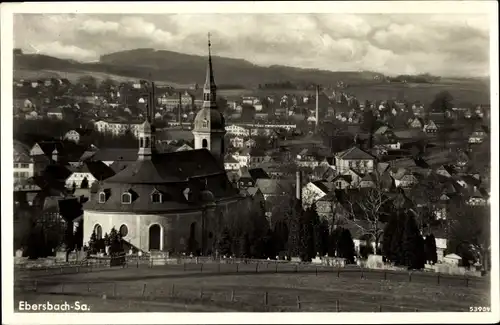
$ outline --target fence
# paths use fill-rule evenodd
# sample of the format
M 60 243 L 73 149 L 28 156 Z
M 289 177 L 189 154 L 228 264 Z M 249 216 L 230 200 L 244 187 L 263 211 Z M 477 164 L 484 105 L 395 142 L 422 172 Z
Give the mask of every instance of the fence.
M 280 312 L 293 311 L 351 312 L 421 312 L 439 311 L 426 308 L 417 308 L 407 305 L 398 306 L 347 298 L 335 296 L 335 294 L 319 297 L 313 294 L 295 295 L 288 295 L 275 291 L 264 291 L 256 292 L 255 290 L 243 289 L 205 288 L 197 286 L 180 286 L 174 283 L 166 283 L 150 285 L 146 283 L 138 284 L 132 284 L 116 282 L 73 282 L 59 283 L 36 280 L 31 281 L 23 281 L 16 283 L 15 290 L 40 294 L 62 295 L 84 297 L 95 297 L 105 299 L 128 301 L 130 306 L 131 301 L 144 302 L 152 301 L 159 303 L 206 304 L 214 306 L 223 307 L 230 310 L 259 312 L 260 311 Z
M 489 288 L 489 283 L 482 278 L 472 278 L 465 276 L 443 275 L 439 273 L 418 271 L 412 272 L 405 272 L 390 270 L 367 269 L 354 266 L 337 267 L 318 265 L 307 263 L 296 263 L 284 261 L 233 259 L 192 258 L 176 258 L 172 259 L 131 256 L 127 256 L 122 265 L 113 267 L 111 258 L 102 258 L 88 259 L 79 264 L 73 264 L 61 266 L 51 266 L 23 269 L 17 274 L 22 278 L 35 278 L 42 276 L 95 272 L 106 270 L 115 270 L 119 268 L 150 269 L 154 268 L 171 272 L 180 273 L 188 272 L 193 273 L 220 275 L 227 275 L 239 273 L 244 274 L 293 273 L 328 274 L 337 277 L 357 278 L 367 280 L 385 280 L 389 281 L 425 283 L 431 285 L 442 285 L 482 287 Z

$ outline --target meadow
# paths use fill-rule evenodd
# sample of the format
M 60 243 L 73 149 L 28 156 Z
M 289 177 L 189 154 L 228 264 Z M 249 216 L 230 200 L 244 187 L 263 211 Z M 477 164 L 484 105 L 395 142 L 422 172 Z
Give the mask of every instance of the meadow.
M 94 269 L 90 272 L 61 274 L 41 272 L 37 275 L 33 274 L 15 279 L 15 307 L 20 300 L 38 301 L 64 299 L 75 299 L 93 306 L 91 311 L 100 312 L 127 311 L 297 311 L 315 312 L 424 312 L 441 311 L 468 312 L 470 306 L 489 306 L 489 282 L 487 278 L 475 278 L 464 281 L 464 277 L 448 276 L 439 278 L 434 274 L 363 270 L 357 269 L 343 269 L 340 273 L 337 269 L 308 266 L 279 265 L 279 270 L 274 263 L 258 264 L 198 264 L 145 267 L 111 268 Z

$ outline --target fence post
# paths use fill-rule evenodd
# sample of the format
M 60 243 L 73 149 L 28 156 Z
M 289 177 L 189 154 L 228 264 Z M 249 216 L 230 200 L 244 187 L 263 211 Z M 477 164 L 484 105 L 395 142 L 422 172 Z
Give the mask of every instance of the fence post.
M 64 293 L 64 283 L 65 282 L 61 283 L 61 293 Z
M 234 299 L 235 293 L 233 288 L 231 291 L 231 302 L 234 302 Z
M 256 266 L 256 273 L 258 273 L 258 267 L 259 263 L 257 261 Z
M 413 311 L 418 312 L 418 308 L 414 308 L 416 309 Z
M 172 284 L 171 291 L 171 296 L 174 297 L 175 293 L 175 286 L 176 285 Z
M 384 271 L 384 280 L 387 280 L 387 271 Z
M 137 268 L 139 268 L 139 258 L 137 258 Z
M 183 271 L 186 271 L 186 264 L 187 263 L 183 262 Z
M 116 282 L 113 282 L 113 296 L 116 297 Z
M 409 282 L 413 281 L 412 280 L 412 274 L 410 270 L 409 275 Z
M 364 279 L 364 270 L 362 267 L 361 272 L 361 279 Z
M 297 307 L 300 311 L 301 308 L 301 305 L 300 296 L 297 296 L 297 300 L 296 298 L 297 303 Z
M 220 263 L 219 261 L 218 266 L 218 273 L 220 273 L 220 267 L 221 269 Z
M 37 280 L 35 280 L 34 283 L 34 292 L 37 292 Z
M 79 273 L 79 266 L 77 266 L 76 269 L 77 273 Z
M 200 287 L 200 299 L 203 299 L 203 287 Z
M 60 273 L 62 274 L 63 273 L 62 266 L 60 268 Z
M 200 271 L 203 272 L 203 265 L 205 264 L 201 263 Z
M 238 274 L 239 270 L 239 263 L 236 263 L 236 271 Z
M 438 273 L 437 278 L 437 283 L 439 286 L 440 282 L 440 273 Z
M 317 277 L 318 274 L 318 269 L 316 266 L 315 271 Z
M 469 285 L 469 278 L 467 277 L 465 278 L 466 286 L 467 288 Z
M 295 271 L 297 274 L 298 270 L 298 264 L 295 264 Z
M 88 292 L 91 292 L 91 289 L 90 282 L 87 282 L 87 288 Z
M 380 313 L 381 311 L 382 313 L 382 305 L 379 305 L 379 309 L 378 307 Z
M 275 273 L 278 273 L 278 264 L 276 261 L 275 266 Z
M 339 300 L 336 300 L 336 312 L 340 312 L 340 304 Z
M 143 284 L 142 297 L 144 297 L 146 290 L 146 283 Z
M 267 306 L 268 304 L 268 292 L 266 291 L 264 295 L 264 305 Z
M 337 276 L 339 279 L 340 275 L 340 267 L 338 267 L 337 272 Z

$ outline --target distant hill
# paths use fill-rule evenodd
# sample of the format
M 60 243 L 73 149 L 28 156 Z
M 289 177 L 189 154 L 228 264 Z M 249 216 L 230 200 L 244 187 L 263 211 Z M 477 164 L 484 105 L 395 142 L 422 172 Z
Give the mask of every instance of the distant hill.
M 189 55 L 170 51 L 159 51 L 152 49 L 136 49 L 113 53 L 101 56 L 100 61 L 93 63 L 84 63 L 71 60 L 60 59 L 45 55 L 23 54 L 14 56 L 14 64 L 15 76 L 24 75 L 29 71 L 36 73 L 41 71 L 84 74 L 89 73 L 101 73 L 120 78 L 141 79 L 151 79 L 176 84 L 200 84 L 204 82 L 207 60 L 206 56 Z M 259 66 L 244 60 L 214 56 L 213 61 L 215 72 L 216 82 L 220 84 L 241 85 L 247 87 L 255 87 L 260 84 L 286 81 L 332 85 L 341 80 L 345 83 L 353 84 L 375 83 L 374 77 L 383 75 L 373 72 L 338 72 L 310 69 L 303 69 L 276 65 L 268 67 Z

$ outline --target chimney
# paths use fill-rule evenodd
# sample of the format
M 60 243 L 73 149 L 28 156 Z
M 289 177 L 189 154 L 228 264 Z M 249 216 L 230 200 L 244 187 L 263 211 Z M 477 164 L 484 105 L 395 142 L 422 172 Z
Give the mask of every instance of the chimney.
M 316 122 L 315 127 L 316 125 L 316 131 L 317 131 L 319 123 L 319 85 L 317 85 L 316 88 L 316 101 L 315 114 Z
M 301 201 L 302 197 L 302 173 L 301 171 L 297 171 L 296 174 L 296 199 L 300 201 Z

